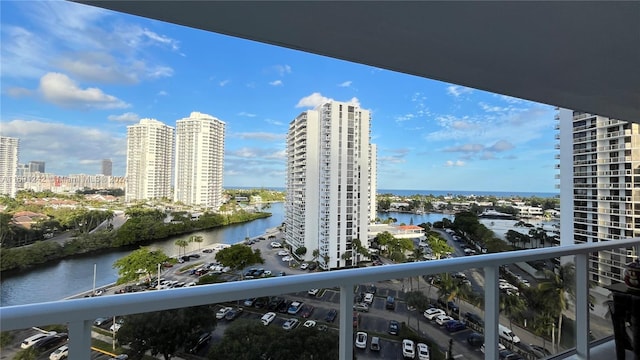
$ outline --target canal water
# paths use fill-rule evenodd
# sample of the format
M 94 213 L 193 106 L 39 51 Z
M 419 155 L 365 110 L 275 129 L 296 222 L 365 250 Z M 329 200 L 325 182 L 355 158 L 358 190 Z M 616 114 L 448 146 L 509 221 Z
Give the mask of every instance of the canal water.
M 112 250 L 96 254 L 76 257 L 8 276 L 2 276 L 0 290 L 0 306 L 8 306 L 53 301 L 62 299 L 82 293 L 92 289 L 94 284 L 94 266 L 95 270 L 95 288 L 103 287 L 116 281 L 118 276 L 117 271 L 112 265 L 117 260 L 129 254 L 131 250 Z M 185 251 L 194 251 L 218 243 L 233 244 L 244 240 L 247 236 L 254 237 L 264 234 L 267 230 L 281 225 L 284 218 L 283 203 L 272 203 L 265 211 L 273 213 L 271 217 L 255 220 L 251 222 L 205 231 L 194 233 L 203 237 L 204 241 L 200 244 L 192 243 Z M 397 219 L 397 224 L 403 223 L 408 224 L 412 223 L 416 225 L 426 222 L 432 222 L 441 221 L 444 216 L 453 220 L 453 215 L 449 215 L 433 213 L 421 214 L 395 213 L 379 213 L 377 217 L 384 219 L 391 217 Z M 160 249 L 169 255 L 176 255 L 180 249 L 175 245 L 176 239 L 189 238 L 191 234 L 152 243 L 149 247 L 153 249 Z

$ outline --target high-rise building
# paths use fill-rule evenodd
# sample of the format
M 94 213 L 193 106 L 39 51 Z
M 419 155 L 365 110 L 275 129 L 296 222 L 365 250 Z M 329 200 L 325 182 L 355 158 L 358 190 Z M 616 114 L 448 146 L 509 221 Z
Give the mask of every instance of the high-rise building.
M 171 186 L 174 152 L 174 128 L 154 119 L 142 119 L 138 124 L 127 127 L 127 159 L 126 174 L 127 182 L 125 199 L 128 201 L 163 198 L 171 198 Z
M 354 241 L 359 240 L 362 247 L 368 250 L 368 225 L 375 216 L 375 159 L 375 147 L 370 144 L 370 112 L 361 108 L 356 104 L 332 101 L 298 115 L 290 124 L 287 139 L 287 192 L 285 206 L 285 240 L 295 249 L 306 248 L 305 260 L 317 258 L 321 267 L 327 269 L 347 267 L 356 263 L 358 255 Z
M 192 112 L 189 117 L 176 121 L 176 145 L 174 195 L 174 200 L 190 205 L 197 205 L 217 210 L 222 204 L 223 187 L 222 189 L 225 133 L 226 123 L 212 116 L 197 112 Z
M 19 139 L 16 138 L 0 136 L 0 194 L 15 197 L 17 189 L 17 174 L 19 150 Z
M 29 172 L 32 173 L 45 173 L 45 162 L 43 161 L 29 161 L 28 165 L 29 167 Z
M 561 121 L 559 127 L 560 152 L 561 234 L 573 234 L 573 236 L 562 236 L 562 245 L 580 244 L 640 237 L 640 152 L 640 125 L 597 115 L 562 109 L 556 118 Z M 590 254 L 590 279 L 602 286 L 622 281 L 625 264 L 633 260 L 637 255 L 633 249 L 618 249 Z
M 112 176 L 112 160 L 110 159 L 103 159 L 101 163 L 101 174 L 105 176 Z

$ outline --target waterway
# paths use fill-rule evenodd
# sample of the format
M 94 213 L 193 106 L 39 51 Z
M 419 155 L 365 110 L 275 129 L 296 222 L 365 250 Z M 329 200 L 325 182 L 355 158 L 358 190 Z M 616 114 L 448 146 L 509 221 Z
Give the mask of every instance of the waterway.
M 0 306 L 8 306 L 53 301 L 62 299 L 82 293 L 92 289 L 94 285 L 94 265 L 96 270 L 95 275 L 95 287 L 100 288 L 115 282 L 118 277 L 117 270 L 112 266 L 115 261 L 129 254 L 130 250 L 121 249 L 71 258 L 49 265 L 42 266 L 9 276 L 3 276 L 0 288 Z M 271 217 L 255 220 L 251 222 L 210 230 L 194 233 L 203 237 L 204 241 L 200 244 L 193 243 L 185 250 L 198 252 L 199 248 L 204 248 L 216 243 L 234 244 L 241 241 L 247 236 L 254 237 L 264 234 L 267 230 L 281 225 L 284 218 L 284 208 L 282 203 L 272 203 L 265 211 L 273 213 Z M 384 219 L 391 217 L 397 219 L 397 224 L 416 224 L 440 221 L 445 217 L 453 220 L 453 215 L 434 213 L 421 214 L 399 213 L 377 213 L 379 218 Z M 175 245 L 176 239 L 187 238 L 191 234 L 159 241 L 148 246 L 153 249 L 160 249 L 169 255 L 176 255 L 180 249 Z

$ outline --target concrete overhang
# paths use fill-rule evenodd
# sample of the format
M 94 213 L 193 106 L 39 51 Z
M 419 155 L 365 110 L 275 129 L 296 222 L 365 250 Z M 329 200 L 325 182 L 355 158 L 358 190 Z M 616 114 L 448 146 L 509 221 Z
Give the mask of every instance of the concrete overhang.
M 117 11 L 349 61 L 567 108 L 605 115 L 623 120 L 640 121 L 640 2 L 633 1 L 315 1 L 144 1 L 90 0 L 79 2 Z

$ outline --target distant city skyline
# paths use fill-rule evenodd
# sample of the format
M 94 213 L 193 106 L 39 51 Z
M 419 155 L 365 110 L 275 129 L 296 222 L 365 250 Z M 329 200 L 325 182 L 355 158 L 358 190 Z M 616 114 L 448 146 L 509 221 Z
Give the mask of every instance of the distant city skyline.
M 46 162 L 47 172 L 61 175 L 98 173 L 103 159 L 113 159 L 113 176 L 124 176 L 126 165 L 126 127 L 144 118 L 154 118 L 172 126 L 186 114 L 196 111 L 211 114 L 227 124 L 223 186 L 283 187 L 286 172 L 285 141 L 288 125 L 301 111 L 313 108 L 329 99 L 358 103 L 372 113 L 372 142 L 378 144 L 378 188 L 486 191 L 555 192 L 554 110 L 551 106 L 366 66 L 113 12 L 67 1 L 2 1 L 3 12 L 1 53 L 2 107 L 0 111 L 0 135 L 20 139 L 20 163 L 36 160 Z

